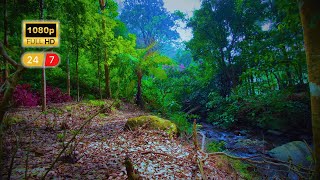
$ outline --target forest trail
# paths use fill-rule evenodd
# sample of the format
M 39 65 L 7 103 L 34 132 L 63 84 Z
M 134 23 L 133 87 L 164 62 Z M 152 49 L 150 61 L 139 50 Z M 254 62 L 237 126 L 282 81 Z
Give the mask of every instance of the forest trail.
M 112 108 L 111 112 L 97 115 L 77 137 L 76 142 L 77 144 L 73 150 L 67 149 L 66 153 L 70 156 L 63 155 L 46 178 L 71 179 L 126 179 L 127 177 L 124 162 L 126 156 L 130 157 L 136 171 L 142 179 L 193 179 L 201 177 L 198 166 L 195 162 L 194 150 L 190 143 L 183 141 L 179 138 L 170 138 L 164 131 L 140 129 L 133 131 L 125 131 L 124 126 L 128 118 L 134 117 L 147 114 L 132 104 L 122 103 L 118 109 Z M 11 121 L 17 122 L 8 129 L 5 133 L 6 138 L 5 143 L 5 155 L 6 159 L 4 172 L 8 172 L 12 155 L 17 150 L 14 161 L 11 179 L 22 179 L 25 175 L 26 161 L 28 165 L 28 177 L 34 179 L 38 179 L 42 176 L 61 150 L 63 145 L 62 137 L 65 131 L 64 142 L 69 141 L 76 129 L 79 128 L 86 118 L 95 113 L 100 107 L 100 105 L 89 103 L 65 103 L 49 107 L 48 113 L 40 114 L 40 108 L 21 108 L 13 110 L 9 114 Z M 204 170 L 207 177 L 218 179 L 229 179 L 228 177 L 235 176 L 234 172 L 220 161 L 217 157 L 207 158 L 204 162 Z M 198 152 L 198 158 L 204 158 L 204 154 Z M 18 139 L 18 150 L 16 147 L 16 139 Z

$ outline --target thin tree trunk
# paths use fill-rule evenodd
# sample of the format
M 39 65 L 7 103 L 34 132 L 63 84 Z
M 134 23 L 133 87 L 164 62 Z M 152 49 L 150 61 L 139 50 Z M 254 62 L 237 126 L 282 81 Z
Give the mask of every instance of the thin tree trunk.
M 292 87 L 294 83 L 292 77 L 292 73 L 290 71 L 290 67 L 289 63 L 286 63 L 286 68 L 285 69 L 288 80 L 287 83 L 288 81 L 287 85 L 288 87 Z
M 223 97 L 225 97 L 230 94 L 230 90 L 232 85 L 232 80 L 231 75 L 228 69 L 228 67 L 225 61 L 225 55 L 223 51 L 223 49 L 221 46 L 219 49 L 221 58 L 220 59 L 220 64 L 219 62 L 220 67 L 222 70 L 223 75 L 227 78 L 223 79 L 220 79 L 220 80 L 223 85 L 222 93 Z
M 46 102 L 46 72 L 45 68 L 46 67 L 42 68 L 42 77 L 41 81 L 42 85 L 42 111 L 46 111 L 47 107 L 45 106 L 47 105 Z
M 81 101 L 80 100 L 80 93 L 79 78 L 79 70 L 78 66 L 79 62 L 79 50 L 78 43 L 77 41 L 76 50 L 76 72 L 77 86 L 77 102 Z
M 42 99 L 42 111 L 46 111 L 47 107 L 45 106 L 47 106 L 46 101 L 46 70 L 44 66 L 42 69 L 42 77 L 41 81 L 42 85 L 42 93 L 41 91 Z M 40 0 L 39 2 L 40 10 L 40 15 L 39 15 L 42 20 L 44 19 L 44 0 Z
M 142 97 L 142 77 L 143 75 L 141 69 L 138 69 L 137 72 L 137 76 L 138 80 L 137 85 L 137 89 L 136 100 L 136 104 L 140 106 L 142 109 L 144 106 L 144 105 Z
M 311 101 L 312 123 L 313 136 L 313 140 L 315 159 L 315 174 L 314 179 L 320 179 L 320 32 L 320 8 L 318 0 L 300 0 L 300 15 L 304 33 L 304 40 L 306 55 L 308 70 L 308 74 L 310 90 Z
M 104 65 L 105 72 L 105 76 L 106 92 L 106 98 L 109 99 L 111 98 L 111 92 L 110 81 L 110 77 L 109 66 L 106 61 Z
M 70 83 L 71 85 L 70 80 L 70 66 L 69 55 L 68 53 L 67 60 L 66 68 L 67 72 L 67 93 L 70 97 L 71 96 L 71 92 Z
M 99 90 L 99 94 L 101 100 L 102 98 L 101 83 L 101 70 L 100 59 L 100 55 L 98 58 L 98 78 Z

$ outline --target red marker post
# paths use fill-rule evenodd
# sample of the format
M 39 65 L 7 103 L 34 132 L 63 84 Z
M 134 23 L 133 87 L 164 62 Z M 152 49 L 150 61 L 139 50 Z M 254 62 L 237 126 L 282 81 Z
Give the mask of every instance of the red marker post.
M 55 67 L 60 63 L 60 59 L 58 54 L 54 53 L 46 53 L 45 64 L 45 68 Z

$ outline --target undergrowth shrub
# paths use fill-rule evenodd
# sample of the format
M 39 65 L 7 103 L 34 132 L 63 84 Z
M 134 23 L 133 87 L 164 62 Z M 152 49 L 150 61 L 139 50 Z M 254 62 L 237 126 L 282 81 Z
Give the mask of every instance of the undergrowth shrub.
M 56 87 L 47 86 L 46 89 L 47 103 L 57 103 L 68 102 L 72 100 L 72 98 L 68 95 L 62 92 L 61 89 L 60 89 Z
M 309 99 L 307 95 L 299 95 L 299 98 L 296 98 L 296 95 L 292 93 L 284 91 L 270 91 L 270 92 L 263 94 L 252 96 L 239 96 L 235 95 L 225 98 L 220 97 L 218 93 L 210 93 L 208 98 L 209 100 L 207 104 L 208 114 L 208 120 L 215 125 L 221 126 L 226 128 L 241 124 L 270 129 L 282 129 L 287 127 L 288 125 L 293 126 L 308 126 L 310 119 L 310 110 Z
M 238 172 L 241 177 L 241 178 L 248 179 L 255 179 L 252 177 L 256 177 L 257 176 L 256 173 L 252 172 L 251 172 L 248 170 L 253 168 L 248 164 L 245 163 L 240 160 L 233 159 L 226 156 L 221 156 L 221 160 L 228 164 L 237 172 Z M 225 150 L 225 142 L 223 141 L 217 142 L 213 141 L 209 143 L 208 143 L 206 149 L 208 153 L 221 152 Z
M 225 147 L 226 143 L 223 141 L 217 142 L 213 141 L 209 143 L 208 143 L 206 148 L 208 152 L 221 152 L 225 150 L 226 149 Z
M 174 113 L 170 115 L 170 120 L 176 124 L 179 131 L 180 132 L 184 132 L 188 134 L 192 134 L 192 122 L 191 124 L 188 120 L 188 116 L 184 113 Z
M 232 126 L 236 120 L 235 113 L 237 112 L 238 108 L 238 107 L 237 103 L 232 101 L 231 98 L 224 98 L 219 95 L 219 93 L 215 92 L 210 92 L 208 98 L 208 104 L 207 102 L 206 107 L 208 110 L 208 121 L 212 123 L 214 125 L 216 125 L 227 128 Z
M 23 84 L 21 85 L 17 85 L 13 94 L 13 101 L 15 106 L 26 106 L 30 107 L 40 105 L 41 103 L 41 97 L 40 93 L 33 90 L 32 89 L 30 84 Z M 71 101 L 72 99 L 71 97 L 64 93 L 58 88 L 47 86 L 46 91 L 47 103 L 59 103 Z
M 37 93 L 32 91 L 31 89 L 31 85 L 29 84 L 23 84 L 21 85 L 17 85 L 13 94 L 13 100 L 15 105 L 18 106 L 29 106 L 29 107 L 33 106 L 37 106 L 39 103 L 41 99 L 40 100 L 40 95 Z
M 251 167 L 250 165 L 245 163 L 240 160 L 236 160 L 231 158 L 226 158 L 228 162 L 233 168 L 235 170 L 239 173 L 240 177 L 244 179 L 257 179 L 257 175 L 255 172 L 250 172 L 249 169 L 252 169 L 252 165 Z M 255 176 L 256 178 L 254 178 Z
M 106 102 L 102 100 L 89 100 L 88 103 L 89 105 L 98 106 L 102 106 L 106 104 Z

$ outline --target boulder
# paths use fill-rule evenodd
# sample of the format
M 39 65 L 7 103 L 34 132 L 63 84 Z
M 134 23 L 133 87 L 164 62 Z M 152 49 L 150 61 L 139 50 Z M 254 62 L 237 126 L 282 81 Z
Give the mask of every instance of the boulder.
M 296 165 L 301 165 L 305 167 L 309 167 L 311 165 L 311 161 L 310 160 L 311 154 L 307 146 L 304 142 L 300 141 L 294 141 L 277 147 L 269 151 L 269 155 L 276 159 L 288 162 L 291 158 L 292 163 L 293 163 Z
M 178 131 L 176 125 L 170 121 L 156 116 L 139 116 L 141 117 L 136 117 L 128 119 L 127 123 L 125 125 L 125 129 L 130 130 L 134 130 L 140 127 L 143 127 L 147 129 L 162 130 L 166 132 L 171 136 L 176 135 Z

